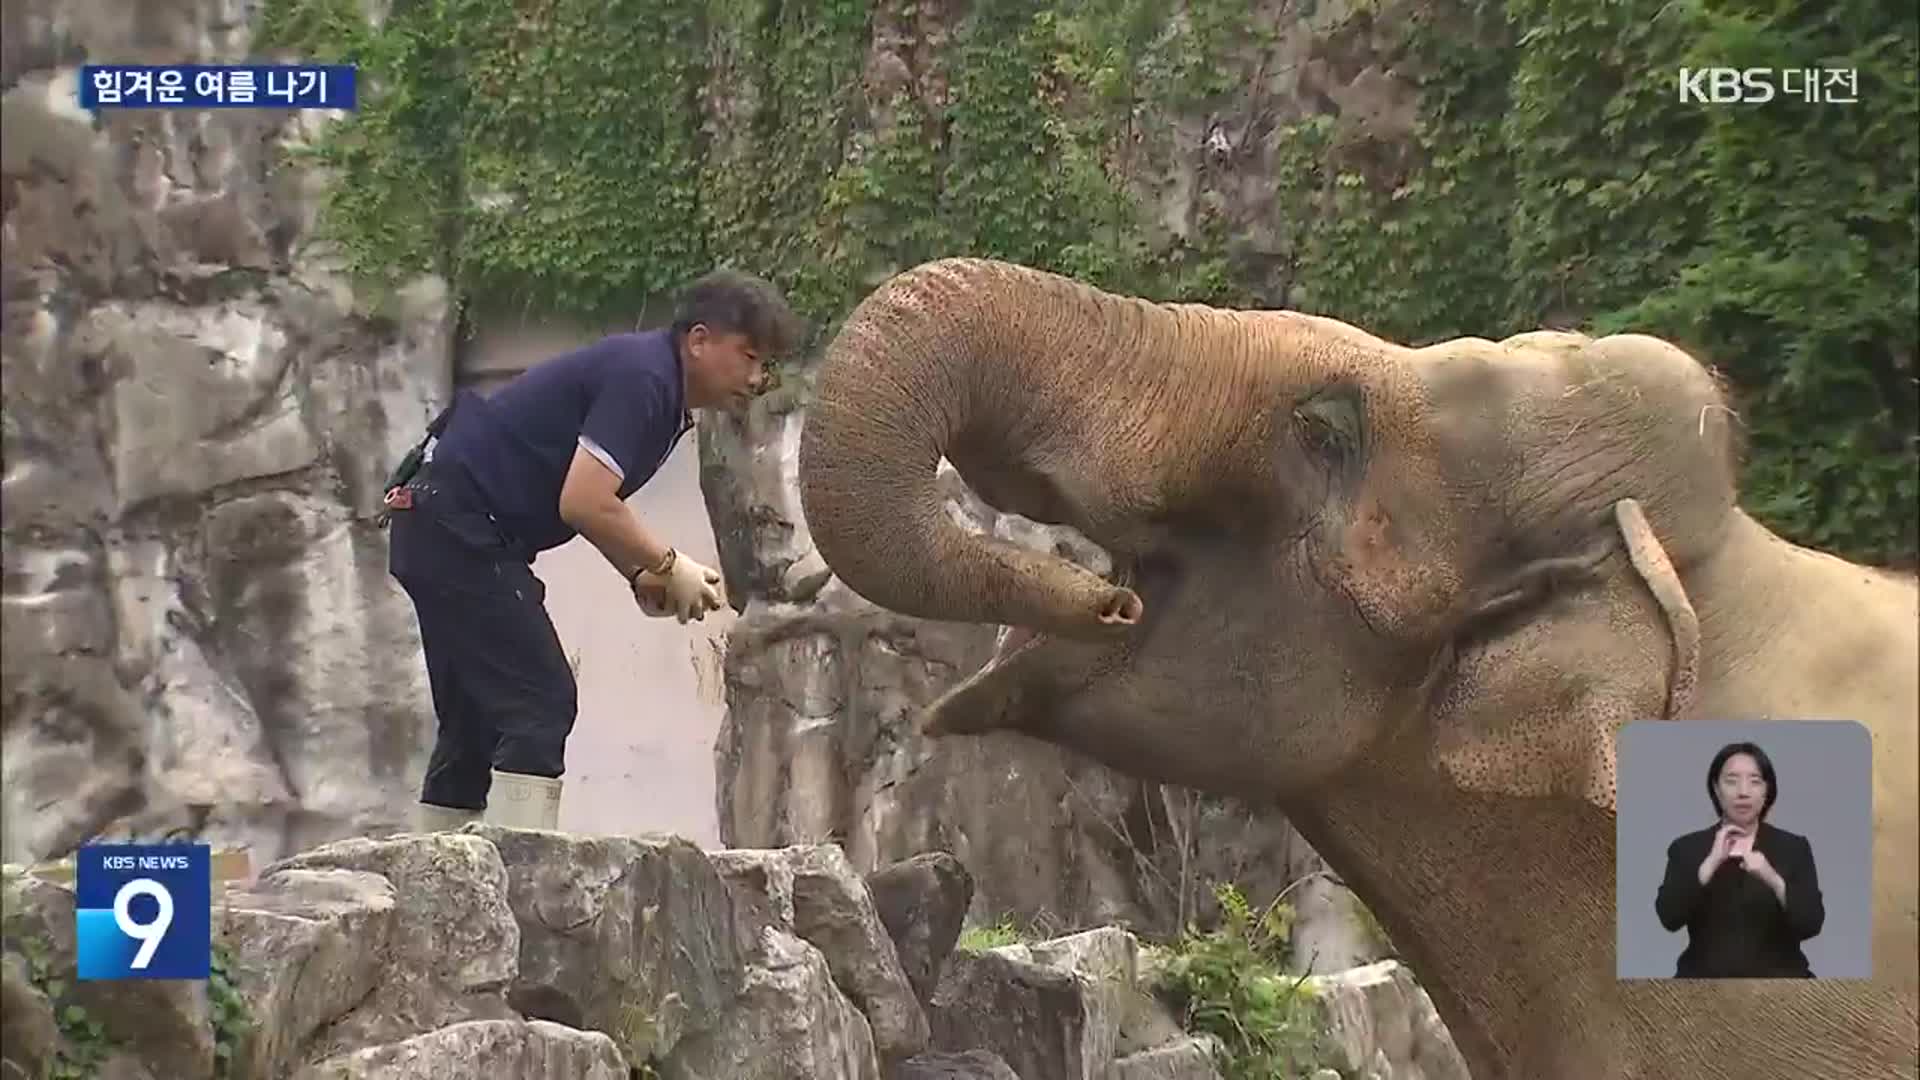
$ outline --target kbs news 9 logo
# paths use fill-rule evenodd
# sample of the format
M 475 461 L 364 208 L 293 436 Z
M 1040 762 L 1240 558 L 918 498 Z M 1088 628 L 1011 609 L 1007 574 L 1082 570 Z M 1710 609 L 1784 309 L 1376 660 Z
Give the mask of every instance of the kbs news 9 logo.
M 75 878 L 77 975 L 82 980 L 161 979 L 206 979 L 211 971 L 211 850 L 209 845 L 177 844 L 147 845 L 101 844 L 82 846 L 77 853 Z

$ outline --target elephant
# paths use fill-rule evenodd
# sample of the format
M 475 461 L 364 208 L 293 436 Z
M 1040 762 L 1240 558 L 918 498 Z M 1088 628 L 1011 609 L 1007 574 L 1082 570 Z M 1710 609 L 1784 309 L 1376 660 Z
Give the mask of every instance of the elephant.
M 797 459 L 803 514 L 820 555 L 849 591 L 905 616 L 1001 626 L 993 659 L 933 700 L 920 723 L 934 739 L 1011 732 L 1071 749 L 1132 777 L 1252 800 L 1278 808 L 1369 907 L 1422 981 L 1476 1078 L 1913 1078 L 1920 1053 L 1916 927 L 1916 714 L 1920 712 L 1920 590 L 1911 576 L 1861 566 L 1785 541 L 1739 507 L 1740 422 L 1717 375 L 1676 344 L 1647 335 L 1550 331 L 1404 347 L 1332 318 L 1285 310 L 1237 310 L 1120 296 L 1032 267 L 958 256 L 917 265 L 879 284 L 851 310 L 819 359 Z M 1617 980 L 1614 967 L 1615 734 L 1625 722 L 1856 719 L 1873 733 L 1873 980 Z M 942 458 L 993 508 L 1077 529 L 1113 556 L 1111 574 L 964 530 L 948 513 L 934 483 Z

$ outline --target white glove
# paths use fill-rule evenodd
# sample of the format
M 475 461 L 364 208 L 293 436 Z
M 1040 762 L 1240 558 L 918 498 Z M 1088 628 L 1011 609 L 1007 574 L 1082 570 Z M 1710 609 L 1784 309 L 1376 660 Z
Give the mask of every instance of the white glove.
M 673 613 L 668 606 L 666 589 L 663 580 L 643 572 L 635 577 L 633 584 L 633 590 L 635 601 L 645 615 L 655 618 L 667 617 Z
M 725 603 L 720 573 L 671 549 L 663 571 L 647 570 L 635 576 L 632 584 L 636 601 L 645 613 L 659 618 L 671 612 L 682 625 L 691 620 L 702 620 L 708 610 L 716 610 Z

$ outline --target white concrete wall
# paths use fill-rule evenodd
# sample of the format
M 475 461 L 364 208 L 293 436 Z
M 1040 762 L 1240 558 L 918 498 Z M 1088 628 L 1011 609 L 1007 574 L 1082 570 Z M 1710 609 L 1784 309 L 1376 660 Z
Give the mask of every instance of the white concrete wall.
M 574 832 L 616 834 L 661 831 L 676 833 L 708 848 L 719 846 L 712 748 L 723 710 L 717 648 L 734 615 L 728 609 L 683 627 L 672 618 L 648 618 L 636 607 L 620 577 L 583 537 L 537 558 L 534 569 L 547 586 L 547 606 L 564 647 L 577 663 L 580 710 L 569 745 L 559 827 Z M 696 434 L 689 431 L 654 478 L 628 501 L 647 528 L 689 555 L 717 569 L 718 555 L 699 487 Z M 462 357 L 463 378 L 484 392 L 506 374 L 596 336 L 593 330 L 549 326 L 490 326 L 482 325 Z M 696 658 L 705 658 L 706 680 L 696 672 Z

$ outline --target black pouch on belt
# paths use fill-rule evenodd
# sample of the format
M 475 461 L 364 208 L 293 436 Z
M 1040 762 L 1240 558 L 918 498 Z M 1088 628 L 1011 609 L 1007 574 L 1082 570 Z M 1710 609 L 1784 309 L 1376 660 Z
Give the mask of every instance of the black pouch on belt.
M 457 392 L 454 400 L 430 422 L 422 439 L 407 452 L 386 482 L 383 499 L 384 507 L 378 516 L 378 525 L 383 528 L 387 525 L 393 511 L 411 509 L 413 496 L 407 485 L 417 475 L 431 448 L 443 432 L 458 402 Z

